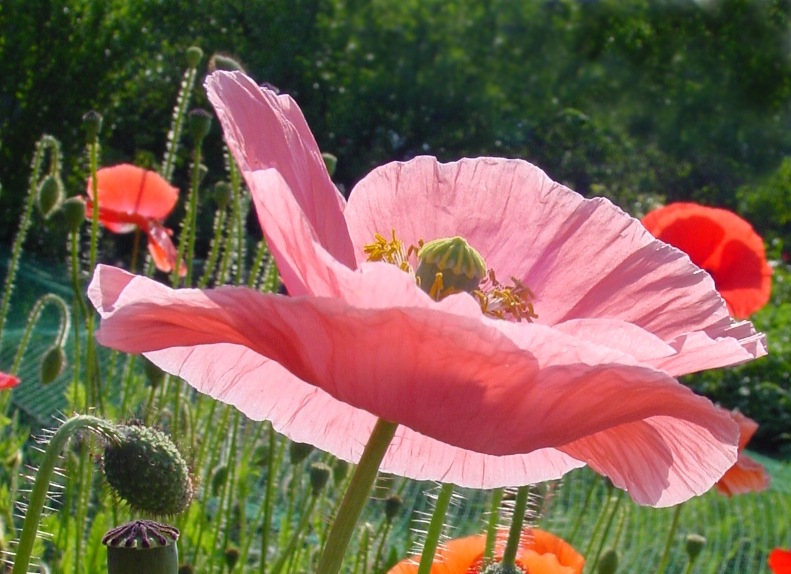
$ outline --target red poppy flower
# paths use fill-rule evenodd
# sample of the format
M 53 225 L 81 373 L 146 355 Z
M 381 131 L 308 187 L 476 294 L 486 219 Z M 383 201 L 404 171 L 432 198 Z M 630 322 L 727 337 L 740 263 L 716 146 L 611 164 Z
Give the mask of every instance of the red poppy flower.
M 97 170 L 97 181 L 99 200 L 99 220 L 106 228 L 115 233 L 128 233 L 137 228 L 145 232 L 148 238 L 148 248 L 157 268 L 165 272 L 170 272 L 174 266 L 178 255 L 171 239 L 172 231 L 162 225 L 164 221 L 170 214 L 178 201 L 179 190 L 171 185 L 157 173 L 128 164 L 114 166 Z M 89 179 L 87 187 L 88 200 L 86 204 L 87 217 L 92 217 L 93 201 L 93 181 Z M 180 267 L 181 275 L 187 272 L 183 263 Z
M 769 487 L 770 478 L 764 467 L 747 456 L 742 452 L 758 428 L 758 424 L 738 411 L 732 411 L 731 415 L 734 421 L 739 425 L 740 435 L 738 447 L 739 452 L 736 464 L 724 474 L 715 486 L 719 492 L 728 496 L 745 493 L 762 491 Z
M 586 560 L 572 546 L 562 539 L 544 530 L 527 528 L 523 531 L 516 559 L 516 565 L 529 574 L 581 574 Z M 483 559 L 486 535 L 475 535 L 449 541 L 437 551 L 431 570 L 431 574 L 480 574 L 484 565 Z M 400 562 L 387 573 L 390 574 L 416 574 L 420 557 L 413 557 Z M 502 557 L 505 544 L 498 544 L 495 555 L 498 562 Z
M 771 569 L 774 574 L 791 574 L 791 550 L 775 549 L 770 552 L 768 563 Z
M 744 219 L 725 209 L 707 207 L 693 203 L 674 203 L 648 213 L 642 220 L 643 225 L 657 238 L 686 252 L 694 263 L 708 272 L 714 280 L 717 289 L 726 302 L 731 315 L 737 318 L 746 318 L 769 302 L 772 268 L 767 264 L 763 240 Z
M 99 265 L 88 293 L 103 319 L 98 342 L 118 350 L 144 354 L 163 370 L 181 377 L 198 390 L 237 407 L 252 419 L 269 421 L 292 440 L 309 443 L 348 461 L 357 462 L 378 418 L 400 425 L 380 467 L 385 472 L 483 489 L 541 482 L 588 464 L 644 505 L 669 506 L 707 491 L 737 460 L 738 427 L 729 416 L 676 380 L 675 376 L 746 361 L 765 354 L 764 339 L 749 323 L 732 320 L 711 279 L 678 250 L 654 238 L 643 226 L 604 199 L 589 200 L 554 182 L 538 168 L 523 161 L 494 158 L 465 159 L 444 165 L 430 156 L 378 167 L 355 186 L 347 203 L 333 184 L 303 114 L 291 97 L 275 95 L 242 74 L 217 72 L 207 80 L 208 92 L 250 191 L 268 243 L 290 297 L 231 287 L 173 290 L 157 282 Z M 450 262 L 432 249 L 438 245 L 474 247 L 477 257 L 464 248 L 443 272 L 431 272 L 431 266 Z M 437 297 L 445 277 L 458 281 L 458 288 Z
M 0 390 L 5 390 L 10 389 L 18 385 L 20 381 L 18 378 L 12 375 L 0 372 Z

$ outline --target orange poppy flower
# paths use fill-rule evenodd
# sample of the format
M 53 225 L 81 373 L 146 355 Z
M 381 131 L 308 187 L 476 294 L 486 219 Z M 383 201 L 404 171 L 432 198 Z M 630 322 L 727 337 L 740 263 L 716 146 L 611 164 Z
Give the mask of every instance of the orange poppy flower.
M 687 253 L 692 261 L 711 275 L 719 292 L 726 302 L 731 315 L 737 318 L 746 318 L 769 302 L 772 268 L 767 264 L 763 240 L 744 219 L 725 209 L 707 207 L 693 203 L 674 203 L 648 213 L 642 220 L 643 225 L 657 238 L 678 248 Z
M 129 164 L 121 164 L 116 166 L 103 168 L 97 171 L 97 181 L 99 202 L 99 222 L 114 233 L 126 233 L 139 229 L 146 233 L 148 240 L 148 249 L 157 268 L 165 272 L 170 272 L 175 266 L 177 251 L 171 239 L 172 231 L 163 225 L 164 220 L 170 215 L 178 200 L 179 190 L 171 185 L 157 173 Z M 86 204 L 87 217 L 92 217 L 93 203 L 93 181 L 89 179 L 87 187 L 88 200 Z M 182 263 L 179 270 L 182 275 L 186 273 L 186 268 Z
M 520 546 L 516 559 L 516 565 L 528 574 L 581 574 L 586 560 L 572 546 L 562 539 L 548 532 L 539 529 L 525 528 L 520 541 Z M 486 536 L 482 534 L 452 540 L 443 545 L 437 552 L 431 570 L 431 574 L 479 574 L 484 567 L 483 558 L 485 548 Z M 390 570 L 387 574 L 414 574 L 418 571 L 419 557 L 413 557 L 400 562 Z M 495 554 L 498 561 L 502 558 L 504 544 L 498 544 Z
M 770 478 L 764 467 L 747 456 L 742 452 L 758 428 L 758 424 L 738 411 L 732 411 L 731 415 L 734 421 L 738 424 L 740 432 L 738 447 L 738 459 L 734 466 L 729 469 L 715 485 L 716 489 L 721 493 L 729 496 L 751 492 L 757 492 L 765 490 L 769 486 Z
M 0 372 L 0 390 L 5 390 L 10 389 L 18 385 L 20 381 L 18 378 L 12 375 Z

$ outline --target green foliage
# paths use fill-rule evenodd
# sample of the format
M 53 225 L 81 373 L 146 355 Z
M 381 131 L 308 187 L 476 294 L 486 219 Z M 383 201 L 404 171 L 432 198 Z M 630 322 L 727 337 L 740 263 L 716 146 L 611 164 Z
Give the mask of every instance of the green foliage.
M 736 368 L 707 371 L 687 378 L 690 385 L 693 389 L 730 409 L 736 408 L 759 423 L 759 428 L 750 444 L 750 448 L 790 456 L 791 452 L 791 268 L 784 264 L 779 264 L 774 268 L 772 297 L 769 304 L 751 318 L 757 329 L 767 334 L 769 354 L 765 357 Z

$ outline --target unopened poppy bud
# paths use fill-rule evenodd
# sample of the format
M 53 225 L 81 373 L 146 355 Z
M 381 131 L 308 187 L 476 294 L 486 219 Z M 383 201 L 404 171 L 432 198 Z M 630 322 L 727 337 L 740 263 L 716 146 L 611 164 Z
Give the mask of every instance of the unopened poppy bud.
M 165 377 L 165 372 L 147 358 L 143 357 L 143 367 L 144 373 L 149 384 L 153 388 L 157 388 L 163 381 Z
M 385 501 L 385 516 L 388 521 L 392 521 L 396 517 L 400 510 L 403 505 L 403 499 L 399 496 L 394 494 L 387 497 Z
M 203 51 L 200 47 L 194 46 L 190 46 L 186 51 L 186 55 L 187 63 L 190 68 L 196 68 L 199 64 L 203 57 Z
M 348 473 L 349 468 L 349 464 L 347 461 L 340 459 L 336 459 L 333 463 L 332 467 L 333 471 L 333 482 L 337 485 L 341 483 L 346 477 Z
M 58 345 L 49 348 L 42 357 L 40 374 L 41 378 L 41 383 L 45 385 L 52 383 L 63 371 L 66 361 L 65 351 Z
M 222 180 L 216 184 L 214 188 L 214 198 L 220 210 L 225 209 L 229 204 L 233 195 L 233 188 L 231 184 Z
M 238 562 L 240 555 L 240 550 L 235 547 L 228 547 L 224 552 L 223 556 L 228 570 L 232 570 Z
M 78 196 L 74 196 L 65 200 L 62 205 L 62 210 L 67 228 L 70 233 L 75 233 L 79 231 L 85 220 L 85 204 L 82 198 Z
M 189 112 L 188 116 L 189 128 L 193 140 L 199 143 L 205 138 L 209 131 L 211 126 L 212 117 L 205 109 L 197 108 Z
M 60 207 L 64 199 L 64 193 L 63 184 L 60 177 L 51 174 L 44 177 L 39 186 L 37 192 L 37 200 L 39 211 L 45 220 L 50 218 Z
M 213 471 L 211 481 L 211 491 L 213 496 L 217 496 L 220 492 L 222 487 L 225 483 L 228 477 L 229 470 L 227 465 L 220 465 Z
M 309 471 L 309 475 L 312 491 L 314 496 L 319 494 L 320 492 L 326 485 L 332 472 L 328 465 L 320 462 L 317 462 L 310 465 Z
M 244 67 L 235 59 L 223 54 L 216 53 L 211 58 L 209 62 L 209 70 L 213 72 L 218 70 L 223 71 L 236 71 L 245 72 Z
M 142 572 L 149 574 L 176 574 L 178 570 L 178 552 L 176 542 L 179 536 L 179 530 L 174 527 L 149 520 L 136 520 L 108 531 L 102 539 L 102 543 L 108 547 L 107 564 L 108 574 L 138 574 Z
M 600 555 L 597 567 L 598 574 L 615 574 L 619 561 L 619 556 L 616 550 L 611 548 L 607 549 Z
M 102 118 L 101 114 L 94 110 L 89 110 L 83 117 L 83 123 L 86 133 L 86 138 L 89 143 L 96 141 L 101 130 L 103 118 Z
M 314 449 L 312 445 L 305 443 L 301 443 L 292 441 L 289 446 L 289 456 L 291 464 L 296 465 L 305 460 Z
M 182 564 L 178 569 L 178 574 L 194 574 L 194 567 L 190 564 Z
M 135 510 L 157 515 L 175 515 L 185 510 L 192 500 L 194 492 L 192 480 L 187 463 L 168 435 L 156 429 L 143 426 L 129 425 L 118 426 L 118 441 L 108 441 L 104 449 L 103 458 L 103 470 L 108 483 L 115 495 Z
M 487 271 L 485 262 L 482 256 L 461 237 L 455 237 L 438 239 L 425 243 L 418 252 L 419 263 L 416 272 L 416 276 L 422 289 L 436 299 L 440 299 L 445 295 L 455 292 L 465 292 L 470 293 L 477 289 L 481 281 L 486 277 Z
M 337 158 L 334 154 L 326 153 L 322 153 L 322 157 L 330 177 L 334 175 L 337 165 Z
M 685 544 L 685 548 L 689 558 L 690 562 L 694 562 L 701 552 L 707 542 L 706 538 L 701 535 L 695 534 L 691 534 L 686 537 Z

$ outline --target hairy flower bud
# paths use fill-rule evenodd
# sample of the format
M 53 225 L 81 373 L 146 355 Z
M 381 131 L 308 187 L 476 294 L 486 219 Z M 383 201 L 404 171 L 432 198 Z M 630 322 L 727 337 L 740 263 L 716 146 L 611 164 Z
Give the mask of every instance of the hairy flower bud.
M 39 210 L 44 219 L 48 219 L 59 209 L 63 202 L 65 195 L 62 181 L 59 176 L 50 174 L 44 177 L 40 183 L 37 192 L 37 202 Z
M 301 443 L 292 441 L 289 446 L 289 457 L 291 464 L 295 465 L 299 464 L 307 458 L 314 449 L 312 445 L 305 443 Z
M 190 46 L 186 51 L 186 57 L 188 65 L 192 69 L 196 68 L 199 64 L 203 57 L 203 51 L 200 47 L 194 46 Z
M 326 153 L 322 153 L 322 158 L 325 164 L 325 166 L 331 178 L 334 174 L 337 166 L 337 161 L 338 161 L 336 156 L 330 153 L 324 152 Z
M 75 233 L 79 231 L 85 220 L 85 202 L 81 197 L 75 196 L 65 200 L 62 205 L 62 210 L 67 229 L 71 233 Z
M 42 357 L 40 373 L 41 379 L 41 383 L 45 385 L 52 383 L 63 371 L 66 361 L 65 353 L 59 345 L 55 345 L 47 350 Z
M 317 462 L 310 465 L 309 472 L 309 476 L 313 495 L 318 495 L 320 492 L 326 485 L 332 472 L 330 467 L 326 464 L 319 462 Z
M 615 574 L 619 561 L 619 556 L 617 551 L 611 548 L 609 548 L 602 553 L 599 558 L 597 569 L 598 574 Z
M 101 129 L 103 119 L 101 114 L 94 110 L 89 110 L 83 117 L 83 123 L 86 133 L 86 138 L 89 143 L 93 142 L 97 139 Z
M 103 469 L 108 483 L 117 497 L 123 500 L 136 510 L 156 515 L 175 515 L 185 510 L 192 500 L 194 492 L 192 480 L 187 463 L 168 435 L 156 429 L 142 426 L 127 425 L 118 427 L 119 441 L 109 441 L 105 447 L 103 457 Z

